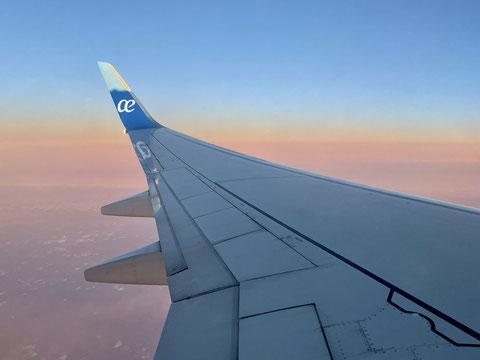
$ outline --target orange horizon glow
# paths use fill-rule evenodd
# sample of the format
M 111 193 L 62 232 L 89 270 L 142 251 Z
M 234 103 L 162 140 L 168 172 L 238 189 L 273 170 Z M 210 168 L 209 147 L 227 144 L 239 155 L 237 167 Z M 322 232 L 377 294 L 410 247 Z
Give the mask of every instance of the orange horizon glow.
M 480 140 L 475 137 L 465 137 L 464 134 L 452 132 L 440 132 L 433 134 L 382 131 L 378 130 L 352 131 L 310 129 L 284 128 L 273 129 L 267 128 L 231 127 L 224 129 L 216 129 L 212 127 L 198 126 L 189 127 L 182 125 L 173 129 L 205 141 L 217 144 L 222 143 L 275 143 L 279 142 L 294 143 L 445 143 L 468 144 L 480 144 Z M 54 141 L 58 143 L 84 142 L 103 143 L 120 143 L 124 141 L 124 132 L 122 126 L 116 126 L 108 128 L 84 125 L 75 127 L 70 126 L 66 129 L 59 128 L 53 129 L 48 128 L 44 129 L 40 128 L 34 129 L 26 127 L 10 127 L 1 131 L 0 138 L 2 142 L 39 142 Z
M 273 162 L 325 175 L 373 186 L 467 205 L 480 207 L 480 195 L 476 186 L 480 181 L 480 149 L 476 143 L 419 141 L 368 141 L 358 138 L 335 140 L 288 138 L 252 138 L 230 133 L 227 137 L 219 132 L 204 134 L 203 140 L 236 151 Z M 13 137 L 0 143 L 0 186 L 33 186 L 38 188 L 55 186 L 62 187 L 87 187 L 120 188 L 142 191 L 145 186 L 144 176 L 127 135 L 119 131 L 106 135 L 88 136 L 84 133 L 55 136 L 33 136 Z M 203 134 L 190 134 L 201 138 Z

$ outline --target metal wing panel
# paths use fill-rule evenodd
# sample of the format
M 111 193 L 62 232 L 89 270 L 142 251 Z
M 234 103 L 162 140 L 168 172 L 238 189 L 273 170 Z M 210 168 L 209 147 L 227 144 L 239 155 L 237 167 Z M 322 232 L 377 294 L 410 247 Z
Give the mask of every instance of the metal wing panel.
M 231 273 L 218 256 L 209 242 L 204 236 L 176 196 L 174 192 L 169 188 L 160 173 L 155 180 L 156 191 L 160 194 L 161 203 L 168 217 L 170 225 L 179 248 L 185 261 L 187 268 L 169 276 L 168 280 L 172 301 L 176 301 L 203 293 L 237 284 L 237 282 Z M 160 238 L 160 242 L 163 250 L 164 244 L 164 239 Z
M 379 311 L 384 307 L 389 291 L 386 287 L 346 265 L 340 262 L 326 268 L 315 268 L 275 275 L 270 277 L 242 282 L 240 286 L 240 316 L 245 317 L 300 305 L 313 303 L 317 305 L 318 312 L 324 326 L 329 326 L 342 323 L 361 320 Z
M 239 282 L 251 279 L 314 267 L 315 265 L 310 262 L 267 231 L 262 230 L 253 232 L 224 241 L 215 245 L 215 248 Z
M 477 277 L 480 272 L 478 257 L 480 253 L 480 218 L 479 214 L 429 204 L 345 185 L 308 177 L 243 180 L 221 184 L 225 188 L 272 217 L 303 234 L 305 238 L 317 243 L 411 295 L 429 304 L 473 329 L 480 330 L 480 312 L 476 310 L 480 300 Z M 283 200 L 279 205 L 278 194 L 282 194 Z
M 294 359 L 301 360 L 331 360 L 330 349 L 324 335 L 319 317 L 314 306 L 310 304 L 261 314 L 240 319 L 239 332 L 239 360 L 261 360 L 265 359 L 286 360 Z
M 215 182 L 220 181 L 226 181 L 245 178 L 261 178 L 291 176 L 296 174 L 289 173 L 279 168 L 267 166 L 261 163 L 252 162 L 248 157 L 228 151 L 216 151 L 206 144 L 186 138 L 168 129 L 162 129 L 153 132 L 153 137 L 180 160 L 209 179 Z
M 480 267 L 476 254 L 480 253 L 480 243 L 477 236 L 480 232 L 479 212 L 474 210 L 378 190 L 294 171 L 218 148 L 163 129 L 155 131 L 154 136 L 167 149 L 192 169 L 243 203 L 268 217 L 278 224 L 290 229 L 304 241 L 309 241 L 405 296 L 427 308 L 454 325 L 476 337 L 480 328 L 480 312 L 476 311 L 476 304 L 480 303 L 480 290 L 475 279 Z M 223 166 L 229 173 L 226 178 L 220 175 Z M 451 251 L 454 243 L 457 251 Z
M 204 175 L 202 163 L 197 160 L 192 165 L 178 156 L 175 170 L 159 170 L 163 180 L 168 173 L 168 191 L 212 246 L 217 255 L 240 283 L 239 304 L 237 324 L 240 328 L 239 358 L 261 358 L 268 346 L 271 333 L 280 338 L 290 331 L 277 321 L 260 321 L 265 340 L 258 341 L 246 334 L 247 327 L 241 325 L 243 320 L 273 312 L 283 316 L 286 309 L 312 306 L 320 320 L 315 335 L 307 331 L 307 335 L 299 337 L 308 328 L 309 320 L 295 324 L 296 316 L 283 323 L 299 325 L 288 349 L 295 349 L 306 337 L 308 345 L 303 344 L 297 358 L 310 356 L 309 346 L 320 354 L 328 347 L 331 358 L 362 358 L 367 359 L 403 357 L 418 346 L 451 346 L 452 341 L 435 332 L 430 319 L 405 312 L 391 304 L 392 291 L 388 284 L 359 270 L 333 251 L 315 245 L 315 241 L 305 241 L 298 229 L 305 231 L 311 226 L 320 226 L 327 232 L 337 231 L 330 217 L 341 217 L 343 209 L 336 210 L 330 203 L 335 196 L 334 189 L 327 187 L 316 190 L 313 183 L 323 181 L 329 186 L 332 182 L 296 173 L 291 176 L 277 176 L 256 179 L 255 173 L 237 174 L 240 180 L 213 181 Z M 361 205 L 376 195 L 374 191 L 354 188 L 367 197 L 357 200 Z M 183 140 L 176 135 L 160 145 L 173 156 L 177 156 L 166 144 Z M 232 164 L 240 158 L 242 163 L 251 160 L 204 146 L 214 153 L 219 152 L 233 156 Z M 186 283 L 191 286 L 188 277 L 169 285 L 179 287 Z M 255 237 L 265 234 L 273 243 L 264 244 Z M 314 237 L 326 242 L 330 241 L 330 232 Z M 188 148 L 192 142 L 177 144 L 177 148 Z M 314 340 L 319 331 L 324 334 L 324 340 Z M 287 257 L 273 250 L 280 245 Z M 359 334 L 357 340 L 350 338 L 351 330 Z M 168 135 L 167 129 L 155 131 L 163 134 L 164 140 Z M 357 255 L 368 253 L 367 249 L 359 249 Z M 398 334 L 391 339 L 383 334 Z M 214 155 L 210 155 L 207 161 L 214 161 Z M 294 222 L 304 219 L 298 227 Z M 282 193 L 282 201 L 278 202 L 278 195 Z M 259 166 L 271 167 L 254 161 Z M 289 169 L 278 169 L 288 174 Z M 382 231 L 377 226 L 373 231 Z M 285 188 L 277 184 L 288 184 Z M 316 211 L 317 217 L 310 218 Z M 253 227 L 243 226 L 245 222 Z M 355 247 L 362 243 L 348 245 Z M 337 237 L 336 242 L 344 241 Z M 212 308 L 210 314 L 216 314 Z
M 229 208 L 210 213 L 195 219 L 197 223 L 212 244 L 217 244 L 221 242 L 256 231 L 261 230 L 261 226 L 259 225 L 250 218 L 234 207 Z
M 171 170 L 166 170 L 162 172 L 162 176 L 175 193 L 178 199 L 182 200 L 190 198 L 199 195 L 211 192 L 211 189 L 199 180 L 192 175 L 185 167 Z
M 155 356 L 157 360 L 174 359 L 187 359 L 224 360 L 237 358 L 238 336 L 238 287 L 234 287 L 176 302 L 171 306 Z
M 234 285 L 238 281 L 316 266 L 269 232 L 251 218 L 236 208 L 216 191 L 212 186 L 177 157 L 177 167 L 173 169 L 155 168 L 155 172 L 149 175 L 154 181 L 153 185 L 168 219 L 173 235 L 167 241 L 170 249 L 178 248 L 186 264 L 186 269 L 171 275 L 169 281 L 172 299 L 176 301 L 186 297 Z M 177 156 L 173 153 L 165 154 L 166 148 L 152 137 L 148 139 L 143 139 L 153 158 L 157 158 L 157 149 L 161 152 L 161 156 Z M 167 129 L 162 129 L 155 134 L 165 133 Z M 179 254 L 173 254 L 179 259 Z M 176 248 L 172 243 L 177 244 Z
M 171 223 L 161 202 L 155 182 L 155 178 L 152 176 L 148 176 L 147 179 L 152 205 L 154 212 L 157 230 L 161 245 L 161 250 L 163 254 L 166 268 L 166 274 L 169 276 L 181 271 L 186 270 L 187 266 Z
M 190 214 L 195 219 L 199 217 L 230 208 L 232 208 L 232 205 L 215 192 L 212 191 L 207 193 L 196 196 L 188 199 L 184 199 L 182 202 L 185 207 Z M 197 225 L 199 222 L 197 219 Z

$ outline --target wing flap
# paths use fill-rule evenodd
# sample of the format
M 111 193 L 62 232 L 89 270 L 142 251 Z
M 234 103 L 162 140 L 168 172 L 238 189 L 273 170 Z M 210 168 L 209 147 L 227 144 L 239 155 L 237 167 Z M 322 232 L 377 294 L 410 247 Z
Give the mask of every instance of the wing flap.
M 302 269 L 314 267 L 314 265 L 274 236 L 265 230 L 262 230 L 253 232 L 224 241 L 215 245 L 217 251 L 236 278 L 240 281 L 264 277 L 280 273 L 291 272 Z
M 224 360 L 237 358 L 238 336 L 238 286 L 222 290 L 174 303 L 170 308 L 154 359 L 160 360 L 167 359 L 193 359 Z
M 200 217 L 197 217 L 195 220 L 198 225 L 206 235 L 210 242 L 214 245 L 252 232 L 257 231 L 262 229 L 262 227 L 236 208 L 230 207 L 231 208 L 224 209 L 210 213 Z
M 292 359 L 303 360 L 317 359 L 322 360 L 331 360 L 330 348 L 327 342 L 314 304 L 308 304 L 301 306 L 269 312 L 246 318 L 240 319 L 239 353 L 239 360 L 258 360 L 265 359 L 288 360 Z

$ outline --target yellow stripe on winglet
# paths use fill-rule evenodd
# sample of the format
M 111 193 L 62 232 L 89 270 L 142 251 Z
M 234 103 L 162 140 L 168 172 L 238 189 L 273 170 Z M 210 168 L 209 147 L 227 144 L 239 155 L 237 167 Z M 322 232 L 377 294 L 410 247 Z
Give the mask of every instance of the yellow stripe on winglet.
M 109 64 L 112 69 L 115 73 L 119 79 L 128 91 L 132 91 L 131 90 L 124 80 L 122 78 L 120 75 L 113 66 L 114 65 Z

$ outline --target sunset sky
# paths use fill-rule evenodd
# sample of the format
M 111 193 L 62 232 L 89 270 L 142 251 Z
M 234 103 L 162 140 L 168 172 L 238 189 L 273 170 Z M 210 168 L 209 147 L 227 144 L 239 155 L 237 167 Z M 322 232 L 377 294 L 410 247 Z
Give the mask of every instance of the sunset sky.
M 11 2 L 2 8 L 0 16 L 0 55 L 2 60 L 0 98 L 2 126 L 9 133 L 25 130 L 29 133 L 86 133 L 107 136 L 120 128 L 96 65 L 98 60 L 112 62 L 156 119 L 170 127 L 191 133 L 245 137 L 303 138 L 307 136 L 313 139 L 428 140 L 478 141 L 480 129 L 478 115 L 480 108 L 480 23 L 478 19 L 480 4 L 476 1 L 341 1 L 158 1 L 133 3 L 129 1 L 83 1 L 79 2 L 49 1 L 34 4 L 29 1 Z
M 150 220 L 100 217 L 99 206 L 145 190 L 145 180 L 95 62 L 111 61 L 158 123 L 219 145 L 279 163 L 362 183 L 480 208 L 480 24 L 480 2 L 476 1 L 240 1 L 75 1 L 11 1 L 0 10 L 0 236 L 0 346 L 11 359 L 55 359 L 152 358 L 169 304 L 168 289 L 84 283 L 83 268 L 157 240 L 154 226 Z

